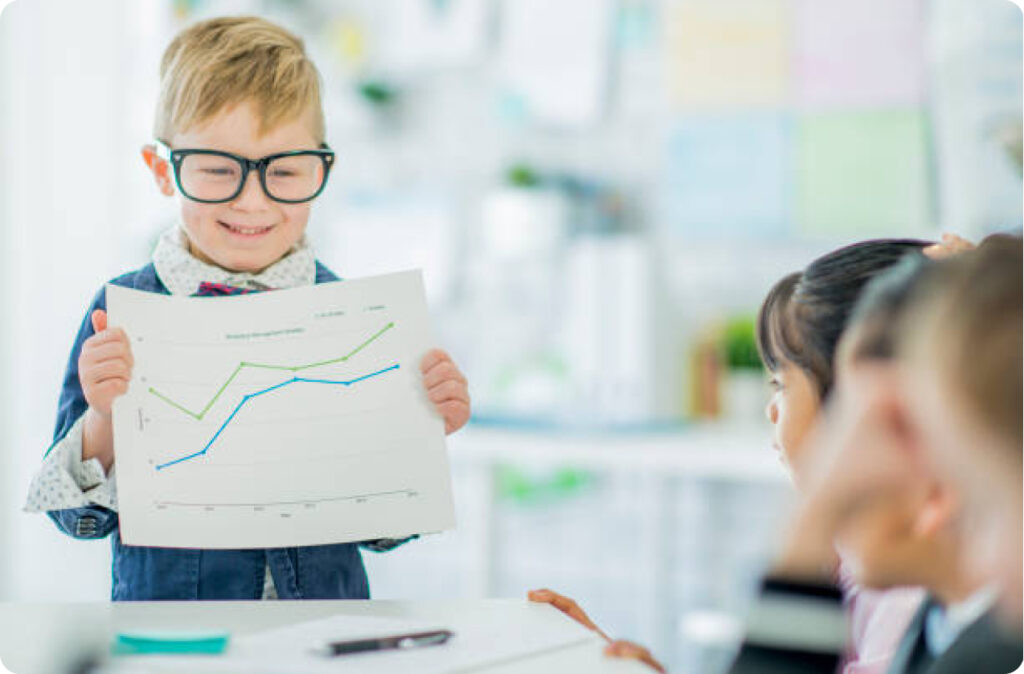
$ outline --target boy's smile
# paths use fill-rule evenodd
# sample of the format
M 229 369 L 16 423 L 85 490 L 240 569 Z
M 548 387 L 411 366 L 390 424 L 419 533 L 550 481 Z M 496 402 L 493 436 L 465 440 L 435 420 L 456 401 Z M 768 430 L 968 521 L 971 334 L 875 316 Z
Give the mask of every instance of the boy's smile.
M 269 225 L 264 227 L 249 227 L 242 225 L 238 225 L 220 221 L 217 223 L 228 229 L 232 233 L 247 238 L 253 238 L 261 236 L 269 232 L 273 229 L 273 225 Z
M 264 193 L 258 174 L 251 171 L 241 192 L 233 201 L 212 204 L 196 202 L 178 193 L 183 226 L 188 239 L 190 252 L 202 261 L 235 272 L 257 273 L 284 257 L 303 238 L 312 202 L 293 204 L 275 202 Z M 311 115 L 280 124 L 263 135 L 259 135 L 259 120 L 250 103 L 244 102 L 222 111 L 203 124 L 175 134 L 169 141 L 174 149 L 212 149 L 252 158 L 296 150 L 316 149 L 320 146 L 313 133 Z M 157 181 L 165 194 L 174 194 L 173 177 L 169 166 L 162 177 L 157 171 Z

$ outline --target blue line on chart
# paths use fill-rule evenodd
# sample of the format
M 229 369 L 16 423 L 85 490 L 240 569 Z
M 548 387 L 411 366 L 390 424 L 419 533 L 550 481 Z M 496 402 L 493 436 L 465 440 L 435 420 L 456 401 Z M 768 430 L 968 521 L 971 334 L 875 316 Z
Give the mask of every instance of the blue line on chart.
M 296 377 L 257 392 L 245 395 L 203 449 L 194 453 L 156 466 L 156 470 L 161 470 L 174 465 L 206 454 L 212 445 L 221 434 L 229 423 L 246 403 L 253 398 L 294 383 L 310 383 L 349 386 L 399 368 L 399 363 L 369 374 L 350 380 L 336 380 L 316 379 Z

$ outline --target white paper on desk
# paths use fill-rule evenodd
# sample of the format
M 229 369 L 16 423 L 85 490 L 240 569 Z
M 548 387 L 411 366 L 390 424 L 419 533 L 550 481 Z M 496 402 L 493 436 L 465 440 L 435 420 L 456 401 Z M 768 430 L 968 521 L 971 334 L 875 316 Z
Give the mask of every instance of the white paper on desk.
M 214 657 L 118 658 L 123 664 L 144 663 L 146 671 L 186 671 L 199 673 L 242 672 L 261 674 L 299 671 L 310 674 L 349 672 L 364 672 L 376 674 L 453 674 L 528 658 L 599 639 L 595 635 L 549 606 L 528 604 L 516 601 L 467 612 L 453 620 L 445 622 L 340 615 L 247 635 L 234 640 L 225 655 Z M 331 657 L 312 654 L 311 649 L 329 640 L 344 640 L 387 636 L 432 629 L 451 629 L 456 635 L 444 645 Z
M 121 535 L 124 544 L 192 548 L 260 548 L 328 544 L 440 531 L 454 527 L 454 512 L 442 420 L 426 397 L 418 364 L 433 342 L 420 272 L 406 272 L 240 296 L 191 298 L 163 296 L 114 286 L 106 288 L 110 325 L 126 329 L 135 362 L 128 392 L 114 403 L 114 434 Z

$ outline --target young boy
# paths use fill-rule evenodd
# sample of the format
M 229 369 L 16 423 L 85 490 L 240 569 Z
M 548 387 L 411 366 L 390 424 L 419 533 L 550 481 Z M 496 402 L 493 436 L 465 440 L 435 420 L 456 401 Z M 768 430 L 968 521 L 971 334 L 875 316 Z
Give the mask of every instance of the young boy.
M 1022 588 L 1022 457 L 1022 407 L 1022 355 L 1024 253 L 1020 236 L 991 236 L 972 254 L 956 257 L 931 270 L 914 289 L 913 308 L 905 322 L 916 329 L 902 331 L 900 349 L 907 368 L 902 380 L 911 428 L 919 435 L 936 472 L 959 485 L 972 520 L 967 532 L 967 562 L 981 573 L 997 580 L 1001 589 L 997 607 L 1003 624 L 1020 639 L 1024 596 Z
M 177 295 L 213 295 L 287 288 L 338 280 L 315 256 L 304 235 L 312 202 L 325 185 L 335 155 L 326 146 L 318 71 L 305 54 L 302 40 L 259 17 L 220 18 L 196 24 L 176 36 L 163 55 L 155 129 L 156 143 L 143 147 L 143 157 L 163 195 L 178 195 L 181 224 L 161 237 L 150 264 L 112 280 L 114 284 L 157 293 Z M 47 513 L 64 533 L 88 540 L 113 534 L 112 596 L 113 600 L 308 598 L 329 599 L 368 598 L 368 583 L 358 547 L 355 543 L 265 550 L 201 550 L 124 546 L 119 539 L 111 415 L 112 401 L 127 390 L 133 359 L 125 331 L 106 328 L 105 295 L 101 288 L 90 307 L 73 346 L 61 392 L 54 442 L 31 486 L 26 510 Z M 461 428 L 471 415 L 467 381 L 444 351 L 433 350 L 421 362 L 425 386 L 449 433 Z M 384 540 L 363 542 L 362 546 L 382 552 L 405 541 Z

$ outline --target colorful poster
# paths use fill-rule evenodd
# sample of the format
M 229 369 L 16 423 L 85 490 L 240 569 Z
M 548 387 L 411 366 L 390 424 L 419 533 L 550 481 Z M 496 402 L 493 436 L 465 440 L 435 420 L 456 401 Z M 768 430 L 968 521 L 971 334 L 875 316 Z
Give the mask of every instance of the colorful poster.
M 674 230 L 697 236 L 720 236 L 726 234 L 772 235 L 787 232 L 790 228 L 792 126 L 788 115 L 773 113 L 755 114 L 688 117 L 679 121 L 669 140 L 664 189 L 667 217 Z
M 828 113 L 805 116 L 798 122 L 796 156 L 797 186 L 797 222 L 804 233 L 816 235 L 879 235 L 892 236 L 918 234 L 933 224 L 930 199 L 930 162 L 925 121 L 919 110 Z
M 778 105 L 785 101 L 788 95 L 790 26 L 788 4 L 775 0 L 680 0 L 669 9 L 666 33 L 667 85 L 673 102 L 680 108 L 750 105 Z
M 923 7 L 920 0 L 862 0 L 850 1 L 822 0 L 797 0 L 794 22 L 794 91 L 798 106 L 812 108 L 902 106 L 919 104 L 922 100 L 925 52 Z

